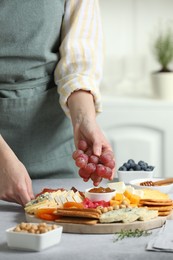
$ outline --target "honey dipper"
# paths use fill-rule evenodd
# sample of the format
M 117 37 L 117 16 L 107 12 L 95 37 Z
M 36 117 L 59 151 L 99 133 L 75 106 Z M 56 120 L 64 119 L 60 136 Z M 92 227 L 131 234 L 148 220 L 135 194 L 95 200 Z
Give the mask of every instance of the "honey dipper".
M 169 178 L 167 179 L 161 180 L 153 182 L 154 181 L 145 181 L 140 183 L 140 186 L 159 186 L 171 184 L 173 183 L 173 178 Z

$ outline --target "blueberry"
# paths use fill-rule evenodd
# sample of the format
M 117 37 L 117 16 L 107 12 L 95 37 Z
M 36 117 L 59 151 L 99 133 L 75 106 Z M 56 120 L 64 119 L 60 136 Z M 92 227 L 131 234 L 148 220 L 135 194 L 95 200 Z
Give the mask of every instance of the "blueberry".
M 146 171 L 146 170 L 148 166 L 145 162 L 144 164 L 142 164 L 140 165 L 142 170 Z
M 143 166 L 141 165 L 146 165 L 147 163 L 143 161 L 139 161 L 138 164 L 138 165 Z
M 126 167 L 127 170 L 129 170 L 131 166 L 130 163 L 126 162 L 128 163 L 124 163 L 123 166 Z
M 143 161 L 139 161 L 138 164 L 138 165 L 142 166 L 143 165 L 147 165 L 148 167 L 148 164 L 147 163 Z
M 135 161 L 133 159 L 130 159 L 126 162 L 131 164 L 132 162 L 134 165 Z
M 130 159 L 126 162 L 131 165 L 130 166 L 129 168 L 135 169 L 134 168 L 136 164 L 134 160 Z
M 148 166 L 147 169 L 147 171 L 153 171 L 154 170 L 154 166 Z
M 135 171 L 140 171 L 141 170 L 141 166 L 137 164 L 135 166 Z
M 146 161 L 140 160 L 139 159 L 138 163 L 135 163 L 135 161 L 133 159 L 129 159 L 127 162 L 123 163 L 123 165 L 117 170 L 124 171 L 142 171 L 140 170 L 146 171 L 150 171 L 154 170 L 155 167 L 151 165 L 147 165 L 149 164 L 145 162 Z
M 139 164 L 140 166 L 144 164 L 145 164 L 145 162 L 141 160 L 138 162 L 138 166 Z
M 125 166 L 121 166 L 118 170 L 121 171 L 127 171 L 127 168 Z

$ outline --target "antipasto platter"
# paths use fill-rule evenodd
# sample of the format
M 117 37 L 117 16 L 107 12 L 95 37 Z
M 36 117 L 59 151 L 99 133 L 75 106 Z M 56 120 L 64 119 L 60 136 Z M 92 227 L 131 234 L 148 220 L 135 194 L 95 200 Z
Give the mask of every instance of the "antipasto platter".
M 136 221 L 132 223 L 105 223 L 103 224 L 99 223 L 92 225 L 83 224 L 65 223 L 59 223 L 63 228 L 63 232 L 66 233 L 87 234 L 111 234 L 122 231 L 123 230 L 134 230 L 138 229 L 143 230 L 149 230 L 161 227 L 163 226 L 165 222 L 168 217 L 157 217 L 159 218 L 148 220 L 150 221 Z M 28 222 L 35 223 L 46 222 L 43 220 L 37 218 L 32 215 L 26 214 L 26 221 Z M 50 221 L 46 221 L 48 223 L 57 223 Z M 170 215 L 169 218 L 170 220 Z
M 25 208 L 26 220 L 27 222 L 36 223 L 44 222 L 49 223 L 55 223 L 62 226 L 64 233 L 100 234 L 107 234 L 119 232 L 123 230 L 134 230 L 138 229 L 143 230 L 149 230 L 161 227 L 167 219 L 173 219 L 172 209 L 173 207 L 173 203 L 168 194 L 165 194 L 155 190 L 146 189 L 138 191 L 121 183 L 121 192 L 115 192 L 110 189 L 101 187 L 92 189 L 86 192 L 80 192 L 73 187 L 69 190 L 62 189 L 52 190 L 47 190 L 42 192 L 32 201 L 27 204 Z M 96 199 L 93 202 L 92 198 Z M 106 199 L 104 201 L 104 195 Z

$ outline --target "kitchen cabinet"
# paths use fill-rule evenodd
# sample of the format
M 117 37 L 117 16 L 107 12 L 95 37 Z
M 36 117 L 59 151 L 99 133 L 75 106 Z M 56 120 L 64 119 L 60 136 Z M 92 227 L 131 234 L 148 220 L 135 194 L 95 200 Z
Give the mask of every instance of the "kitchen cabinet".
M 131 158 L 136 161 L 143 160 L 155 166 L 155 177 L 168 177 L 173 176 L 173 124 L 173 103 L 164 101 L 149 99 L 144 99 L 140 98 L 136 99 L 128 98 L 123 98 L 103 97 L 103 112 L 97 117 L 98 121 L 110 142 L 113 148 L 115 154 L 117 167 L 121 166 L 126 161 Z

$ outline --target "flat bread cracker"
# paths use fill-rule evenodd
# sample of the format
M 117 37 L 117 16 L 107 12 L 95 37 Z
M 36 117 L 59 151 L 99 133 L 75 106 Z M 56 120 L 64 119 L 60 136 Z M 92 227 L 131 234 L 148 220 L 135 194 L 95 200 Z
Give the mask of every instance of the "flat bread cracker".
M 166 216 L 170 215 L 172 211 L 160 211 L 159 213 L 158 211 L 158 216 Z
M 82 218 L 78 217 L 80 218 L 76 217 L 63 217 L 59 219 L 54 220 L 56 221 L 54 222 L 61 223 L 65 223 L 78 224 L 93 225 L 97 224 L 98 222 L 98 220 L 94 219 Z
M 155 201 L 169 201 L 171 200 L 168 194 L 163 193 L 158 190 L 146 189 L 142 189 L 144 193 L 142 200 Z
M 147 205 L 151 206 L 149 205 L 158 206 L 169 206 L 173 205 L 172 201 L 161 201 L 163 202 L 157 201 L 142 201 L 144 200 L 140 201 L 140 204 L 143 205 Z
M 56 215 L 70 217 L 75 217 L 86 218 L 99 219 L 99 218 L 101 214 L 99 210 L 93 209 L 80 209 L 74 208 L 71 208 L 67 209 L 58 209 L 53 213 Z
M 159 212 L 164 211 L 171 211 L 172 210 L 172 206 L 148 206 L 148 209 L 154 210 L 158 210 Z

